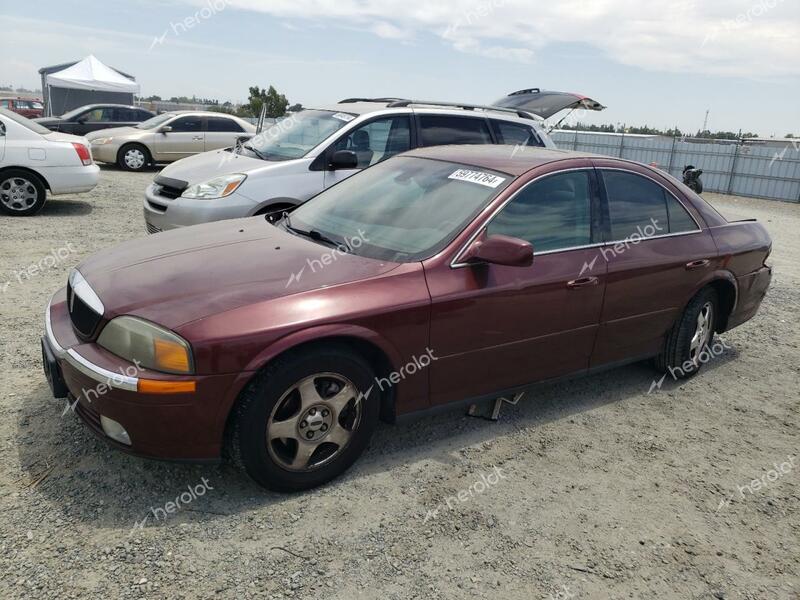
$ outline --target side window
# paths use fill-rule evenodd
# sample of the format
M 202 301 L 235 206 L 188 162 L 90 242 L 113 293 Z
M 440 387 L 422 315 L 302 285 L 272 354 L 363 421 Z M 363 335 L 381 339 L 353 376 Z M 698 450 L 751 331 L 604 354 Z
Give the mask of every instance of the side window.
M 402 152 L 407 151 L 410 147 L 410 119 L 407 115 L 378 119 L 368 123 L 347 134 L 333 145 L 332 151 L 351 150 L 355 152 L 358 158 L 358 168 L 364 168 L 375 164 Z
M 87 122 L 91 123 L 104 122 L 113 122 L 115 119 L 114 113 L 116 109 L 110 108 L 98 108 L 82 114 L 79 118 L 83 119 Z
M 207 117 L 207 131 L 212 132 L 244 132 L 243 128 L 237 123 L 231 119 L 229 119 L 222 117 Z
M 201 117 L 187 116 L 185 117 L 181 117 L 169 123 L 173 132 L 202 132 L 202 121 Z
M 699 229 L 697 224 L 680 202 L 671 195 L 667 193 L 666 195 L 669 223 L 669 233 L 678 233 L 691 231 L 695 231 Z
M 520 146 L 535 146 L 540 147 L 544 145 L 533 128 L 525 125 L 507 121 L 493 120 L 491 122 L 498 140 L 500 144 Z
M 475 118 L 441 115 L 420 115 L 421 133 L 421 145 L 426 146 L 432 146 L 452 144 L 492 144 L 492 138 L 486 120 L 482 118 Z
M 642 176 L 626 172 L 612 171 L 603 171 L 603 178 L 608 198 L 612 242 L 630 238 L 634 234 L 642 235 L 646 228 L 655 229 L 655 236 L 697 230 L 697 225 L 680 203 L 660 185 Z
M 549 176 L 528 185 L 489 223 L 487 230 L 488 235 L 504 235 L 518 238 L 531 242 L 536 253 L 587 245 L 592 243 L 591 226 L 591 189 L 588 171 L 573 171 Z
M 2 100 L 0 100 L 0 107 L 8 109 L 11 108 L 11 101 L 6 99 Z
M 121 122 L 136 122 L 140 119 L 137 118 L 138 112 L 137 110 L 128 108 L 116 108 L 115 111 L 116 115 L 115 120 Z
M 133 120 L 138 121 L 144 121 L 149 119 L 153 117 L 154 115 L 142 110 L 136 110 L 135 117 Z

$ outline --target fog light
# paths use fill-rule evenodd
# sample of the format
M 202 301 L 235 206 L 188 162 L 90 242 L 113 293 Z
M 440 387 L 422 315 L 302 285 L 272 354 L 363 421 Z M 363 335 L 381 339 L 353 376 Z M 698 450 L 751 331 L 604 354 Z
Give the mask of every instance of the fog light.
M 128 433 L 122 426 L 121 424 L 111 419 L 101 415 L 101 426 L 106 435 L 115 440 L 126 445 L 131 445 L 131 441 Z

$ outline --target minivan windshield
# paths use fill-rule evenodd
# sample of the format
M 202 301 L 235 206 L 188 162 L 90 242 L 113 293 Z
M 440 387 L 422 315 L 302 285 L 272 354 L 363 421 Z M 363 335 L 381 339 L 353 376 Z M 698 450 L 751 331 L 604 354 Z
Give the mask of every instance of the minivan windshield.
M 252 148 L 259 157 L 265 160 L 278 161 L 290 160 L 303 157 L 327 138 L 354 119 L 355 115 L 349 113 L 320 110 L 303 110 L 277 122 L 273 126 L 250 139 L 245 146 Z
M 348 178 L 318 195 L 295 210 L 283 220 L 282 227 L 299 235 L 303 234 L 312 239 L 332 242 L 354 254 L 392 262 L 412 262 L 431 257 L 451 242 L 486 205 L 511 183 L 514 177 L 504 173 L 438 160 L 401 156 L 387 160 Z
M 171 113 L 164 113 L 146 120 L 134 126 L 140 129 L 152 129 L 160 125 L 166 121 L 176 116 L 175 114 Z

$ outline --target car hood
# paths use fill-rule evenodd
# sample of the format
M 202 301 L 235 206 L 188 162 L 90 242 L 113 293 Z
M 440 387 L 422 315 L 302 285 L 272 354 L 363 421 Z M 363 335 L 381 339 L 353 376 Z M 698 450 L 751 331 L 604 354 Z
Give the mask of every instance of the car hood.
M 190 185 L 206 181 L 214 177 L 234 173 L 238 173 L 250 171 L 274 164 L 286 164 L 277 162 L 272 163 L 242 154 L 237 154 L 224 150 L 218 150 L 202 153 L 179 160 L 169 165 L 158 174 L 168 178 L 183 181 Z
M 343 253 L 268 224 L 262 216 L 243 219 L 228 220 L 155 234 L 146 238 L 127 242 L 92 256 L 79 265 L 78 269 L 105 305 L 105 319 L 127 314 L 137 316 L 173 329 L 193 321 L 255 303 L 378 276 L 390 271 L 400 265 Z
M 538 87 L 514 92 L 494 102 L 494 106 L 521 110 L 533 113 L 545 119 L 549 118 L 562 110 L 582 108 L 586 110 L 600 111 L 606 109 L 603 105 L 592 99 L 582 95 L 564 92 L 541 90 Z
M 98 138 L 102 138 L 114 136 L 121 136 L 134 133 L 139 134 L 146 132 L 148 130 L 139 129 L 135 127 L 119 127 L 115 128 L 111 128 L 98 130 L 88 133 L 85 137 L 90 141 Z

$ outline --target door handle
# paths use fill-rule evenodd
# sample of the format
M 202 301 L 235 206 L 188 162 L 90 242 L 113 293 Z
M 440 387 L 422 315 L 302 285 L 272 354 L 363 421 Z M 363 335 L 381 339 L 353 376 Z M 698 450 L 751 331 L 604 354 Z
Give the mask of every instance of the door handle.
M 692 270 L 705 267 L 711 262 L 707 259 L 700 260 L 692 261 L 685 265 L 686 270 Z
M 203 137 L 201 136 L 196 136 L 192 138 L 192 140 L 197 141 L 203 140 Z
M 569 289 L 574 289 L 592 286 L 596 285 L 600 282 L 597 277 L 591 276 L 593 277 L 586 277 L 570 281 L 566 284 Z

